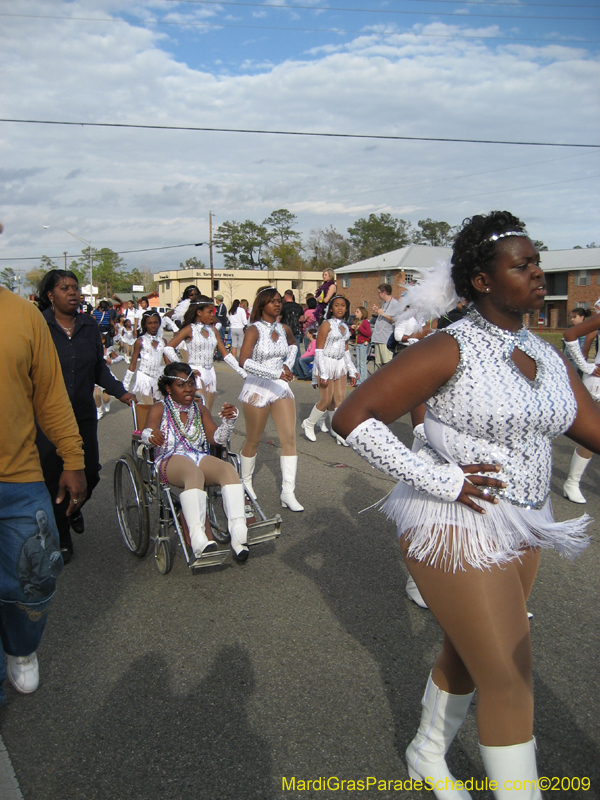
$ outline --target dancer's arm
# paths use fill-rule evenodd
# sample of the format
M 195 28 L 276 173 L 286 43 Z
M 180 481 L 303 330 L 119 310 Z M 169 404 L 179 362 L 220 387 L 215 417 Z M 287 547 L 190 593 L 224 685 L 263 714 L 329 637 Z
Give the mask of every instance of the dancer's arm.
M 317 342 L 315 352 L 315 362 L 317 367 L 318 377 L 318 386 L 321 388 L 325 388 L 328 386 L 329 380 L 321 377 L 325 344 L 331 328 L 329 321 L 324 321 L 319 328 L 317 336 Z
M 595 453 L 600 454 L 600 405 L 595 402 L 579 378 L 573 366 L 564 358 L 573 392 L 577 403 L 577 414 L 575 420 L 566 435 L 578 444 Z
M 187 338 L 191 338 L 192 334 L 192 330 L 191 325 L 187 325 L 171 338 L 164 352 L 164 358 L 166 363 L 177 362 L 181 360 L 175 350 L 178 345 Z
M 156 402 L 148 413 L 146 419 L 146 425 L 142 433 L 141 438 L 144 443 L 151 446 L 162 446 L 164 443 L 164 436 L 160 429 L 160 425 L 164 410 L 164 406 L 162 402 Z

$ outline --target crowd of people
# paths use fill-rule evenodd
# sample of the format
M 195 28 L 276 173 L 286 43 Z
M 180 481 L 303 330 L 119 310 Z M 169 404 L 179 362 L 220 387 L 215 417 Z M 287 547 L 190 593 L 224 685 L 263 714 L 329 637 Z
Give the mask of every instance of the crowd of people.
M 399 482 L 382 508 L 397 526 L 399 542 L 412 582 L 411 596 L 430 609 L 443 630 L 443 645 L 425 686 L 420 727 L 405 753 L 410 778 L 429 782 L 437 799 L 466 800 L 471 796 L 449 771 L 444 759 L 477 691 L 477 726 L 482 758 L 497 799 L 515 796 L 502 788 L 507 780 L 532 783 L 518 797 L 538 798 L 533 715 L 532 653 L 526 605 L 543 547 L 574 557 L 586 549 L 589 517 L 555 522 L 550 502 L 551 441 L 563 433 L 577 443 L 564 493 L 574 503 L 586 503 L 578 483 L 593 453 L 600 453 L 600 353 L 593 365 L 586 361 L 592 341 L 600 337 L 600 316 L 573 312 L 573 326 L 564 334 L 566 358 L 522 325 L 523 314 L 543 308 L 546 287 L 539 256 L 521 221 L 506 211 L 466 219 L 455 240 L 451 262 L 398 299 L 389 284 L 381 284 L 371 315 L 337 292 L 334 273 L 327 269 L 317 293 L 298 303 L 292 290 L 261 286 L 252 303 L 237 299 L 228 310 L 221 296 L 204 297 L 194 285 L 186 288 L 171 320 L 143 302 L 131 305 L 120 318 L 102 301 L 92 315 L 83 314 L 76 275 L 52 269 L 39 285 L 38 308 L 0 288 L 0 307 L 9 323 L 9 346 L 0 393 L 11 433 L 0 452 L 0 532 L 5 559 L 0 560 L 0 631 L 9 679 L 18 692 L 34 692 L 38 684 L 37 650 L 58 573 L 74 552 L 70 531 L 84 531 L 82 508 L 99 480 L 97 392 L 103 412 L 112 395 L 127 404 L 139 400 L 152 404 L 141 440 L 156 449 L 160 480 L 178 488 L 195 556 L 216 546 L 205 534 L 206 485 L 220 484 L 235 560 L 245 562 L 248 556 L 244 488 L 255 498 L 253 482 L 258 452 L 270 416 L 280 438 L 281 506 L 293 512 L 305 511 L 296 496 L 297 428 L 314 444 L 320 429 Z M 239 412 L 231 402 L 222 404 L 218 426 L 211 416 L 218 385 L 214 362 L 218 357 L 240 376 L 239 398 L 245 422 L 240 474 L 229 464 L 210 455 L 210 445 L 228 443 Z M 293 379 L 310 380 L 319 398 L 298 427 Z M 401 443 L 387 426 L 410 411 L 415 430 L 412 450 Z M 128 362 L 122 384 L 109 369 L 120 357 Z M 438 330 L 424 337 L 424 320 L 439 319 Z M 163 332 L 167 323 L 174 333 L 168 342 Z M 453 300 L 441 309 L 439 296 Z M 367 369 L 373 349 L 373 373 Z

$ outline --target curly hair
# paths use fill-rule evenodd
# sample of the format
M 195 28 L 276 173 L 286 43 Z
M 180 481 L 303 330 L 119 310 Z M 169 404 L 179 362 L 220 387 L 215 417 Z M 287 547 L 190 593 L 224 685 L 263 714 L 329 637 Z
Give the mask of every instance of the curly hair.
M 461 229 L 454 240 L 451 275 L 458 295 L 470 301 L 476 300 L 477 295 L 472 284 L 472 279 L 481 272 L 489 272 L 493 271 L 492 263 L 495 255 L 498 241 L 489 241 L 490 236 L 510 231 L 525 232 L 525 226 L 518 218 L 506 211 L 493 211 L 486 215 L 478 215 L 465 219 Z
M 265 306 L 278 295 L 282 297 L 276 288 L 266 286 L 258 289 L 250 317 L 250 324 L 262 319 L 262 313 Z
M 173 362 L 165 367 L 162 374 L 157 381 L 158 389 L 162 395 L 166 397 L 167 395 L 166 387 L 172 383 L 177 378 L 181 376 L 186 376 L 182 379 L 187 380 L 192 373 L 191 367 L 186 362 Z
M 39 283 L 35 299 L 40 311 L 43 311 L 51 306 L 51 302 L 48 296 L 48 292 L 52 292 L 57 285 L 67 278 L 74 279 L 79 284 L 78 278 L 72 271 L 60 269 L 52 269 L 44 275 Z

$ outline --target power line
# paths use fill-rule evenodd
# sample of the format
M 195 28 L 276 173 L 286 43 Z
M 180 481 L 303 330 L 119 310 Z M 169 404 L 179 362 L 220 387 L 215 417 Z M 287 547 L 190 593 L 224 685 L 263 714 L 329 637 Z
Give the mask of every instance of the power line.
M 600 148 L 600 144 L 578 143 L 538 142 L 474 139 L 443 137 L 427 137 L 324 132 L 221 128 L 211 127 L 120 123 L 108 123 L 76 121 L 42 120 L 9 118 L 0 118 L 0 122 L 10 123 L 86 127 L 179 131 L 254 134 L 284 136 L 298 136 L 368 140 L 411 141 L 505 145 L 555 147 Z
M 123 251 L 111 251 L 116 255 L 122 255 L 127 254 L 162 250 L 193 246 L 196 247 L 209 244 L 206 242 L 202 242 L 198 243 L 191 243 L 167 246 L 140 249 Z M 35 257 L 0 258 L 0 261 L 16 261 L 37 260 L 41 260 L 42 256 L 37 256 Z M 46 258 L 53 259 L 57 259 L 64 258 L 64 253 L 59 256 L 46 256 Z

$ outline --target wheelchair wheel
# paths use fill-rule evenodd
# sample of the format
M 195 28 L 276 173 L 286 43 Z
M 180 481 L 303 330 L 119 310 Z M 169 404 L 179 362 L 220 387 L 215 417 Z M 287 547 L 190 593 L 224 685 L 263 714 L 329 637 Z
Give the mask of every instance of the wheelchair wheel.
M 207 504 L 208 516 L 213 536 L 216 541 L 223 544 L 230 543 L 230 536 L 228 530 L 228 521 L 223 507 L 223 503 L 220 488 L 216 487 L 208 487 L 208 500 Z
M 169 538 L 168 540 L 162 539 L 157 539 L 155 542 L 155 563 L 159 573 L 164 575 L 169 573 L 172 569 L 175 552 L 175 548 Z
M 116 463 L 114 475 L 114 495 L 119 524 L 126 547 L 138 557 L 143 557 L 147 551 L 149 540 L 149 516 L 146 498 L 146 489 L 132 456 L 124 455 Z

